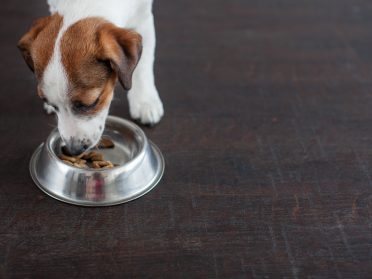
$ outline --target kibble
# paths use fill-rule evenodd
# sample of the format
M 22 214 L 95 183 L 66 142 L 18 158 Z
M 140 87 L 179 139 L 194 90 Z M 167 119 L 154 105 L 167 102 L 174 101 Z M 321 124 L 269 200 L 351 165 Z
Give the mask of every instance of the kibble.
M 83 159 L 93 161 L 103 161 L 104 159 L 102 154 L 96 151 L 91 151 L 87 153 L 82 156 Z
M 98 145 L 98 148 L 114 148 L 114 142 L 110 139 L 106 137 L 102 137 Z
M 96 151 L 91 151 L 75 156 L 70 156 L 65 154 L 66 152 L 64 148 L 62 148 L 62 151 L 59 157 L 63 162 L 69 165 L 84 169 L 92 168 L 97 169 L 108 168 L 112 168 L 119 165 L 113 163 L 105 160 L 103 154 Z M 101 149 L 110 148 L 114 148 L 114 142 L 109 139 L 105 137 L 101 139 L 97 147 Z

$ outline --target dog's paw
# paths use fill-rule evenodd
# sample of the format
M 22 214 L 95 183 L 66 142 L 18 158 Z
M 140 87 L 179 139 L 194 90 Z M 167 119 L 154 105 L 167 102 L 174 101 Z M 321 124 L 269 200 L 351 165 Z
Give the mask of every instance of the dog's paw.
M 55 109 L 51 106 L 46 103 L 44 103 L 43 106 L 46 113 L 49 114 L 55 113 Z
M 153 98 L 144 100 L 136 98 L 130 98 L 129 101 L 130 110 L 130 114 L 133 119 L 137 120 L 143 124 L 149 125 L 153 125 L 159 122 L 164 114 L 163 104 L 159 98 Z

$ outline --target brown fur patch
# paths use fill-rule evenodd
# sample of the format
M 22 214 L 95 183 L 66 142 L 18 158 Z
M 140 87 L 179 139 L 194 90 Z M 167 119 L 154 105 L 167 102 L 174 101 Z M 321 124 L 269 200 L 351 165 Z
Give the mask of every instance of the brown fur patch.
M 94 114 L 98 112 L 108 105 L 112 97 L 112 93 L 116 80 L 116 75 L 107 63 L 98 59 L 101 47 L 97 39 L 97 30 L 105 21 L 99 18 L 88 18 L 79 21 L 68 28 L 62 37 L 61 42 L 61 55 L 62 61 L 69 79 L 71 100 L 72 104 L 79 103 L 88 106 L 94 103 L 99 96 L 99 101 L 95 107 L 86 111 L 82 110 L 79 113 L 88 114 Z
M 77 22 L 68 28 L 63 35 L 61 41 L 61 53 L 62 61 L 69 79 L 72 86 L 72 90 L 87 90 L 99 87 L 103 87 L 109 77 L 112 73 L 110 67 L 103 62 L 98 60 L 99 55 L 101 48 L 97 39 L 97 30 L 101 24 L 105 23 L 104 19 L 96 18 L 87 18 Z
M 141 37 L 135 32 L 117 27 L 101 18 L 91 17 L 79 21 L 72 25 L 66 30 L 61 39 L 61 58 L 68 77 L 70 86 L 69 91 L 72 105 L 78 107 L 77 112 L 84 114 L 95 114 L 107 106 L 112 98 L 112 94 L 118 75 L 125 76 L 130 79 L 135 66 L 139 58 L 136 47 L 132 47 Z M 94 104 L 99 96 L 98 104 L 89 109 L 89 105 Z M 113 67 L 114 63 L 122 65 Z
M 56 13 L 53 15 L 36 20 L 30 29 L 20 40 L 18 44 L 19 49 L 20 49 L 25 60 L 31 69 L 35 72 L 38 79 L 42 78 L 42 75 L 52 56 L 56 39 L 59 31 L 62 25 L 63 17 Z
M 141 35 L 131 30 L 120 28 L 110 23 L 108 23 L 103 25 L 99 33 L 99 40 L 102 47 L 102 51 L 101 53 L 102 59 L 106 59 L 110 61 L 111 67 L 115 70 L 118 75 L 119 80 L 125 90 L 130 90 L 132 82 L 132 76 L 133 72 L 136 67 L 142 52 L 142 39 Z

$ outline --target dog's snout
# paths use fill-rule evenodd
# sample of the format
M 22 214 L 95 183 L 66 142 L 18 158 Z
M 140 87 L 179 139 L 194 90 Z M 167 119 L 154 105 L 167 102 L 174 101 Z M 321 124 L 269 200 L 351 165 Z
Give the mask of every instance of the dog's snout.
M 72 137 L 69 141 L 65 142 L 66 146 L 65 144 L 64 152 L 65 150 L 69 155 L 74 156 L 78 155 L 86 151 L 90 147 L 90 143 L 88 141 L 84 140 L 77 140 L 73 138 Z
M 73 146 L 71 147 L 67 147 L 67 150 L 70 155 L 75 156 L 80 154 L 84 152 L 85 150 L 87 150 L 82 147 L 77 147 Z

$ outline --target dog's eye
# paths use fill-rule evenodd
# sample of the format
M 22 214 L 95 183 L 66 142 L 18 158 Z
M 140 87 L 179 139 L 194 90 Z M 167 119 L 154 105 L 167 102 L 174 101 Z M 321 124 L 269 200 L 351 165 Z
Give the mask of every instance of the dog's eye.
M 74 101 L 73 104 L 73 109 L 78 112 L 87 112 L 92 109 L 97 105 L 99 101 L 99 97 L 91 104 L 86 104 L 80 101 Z

